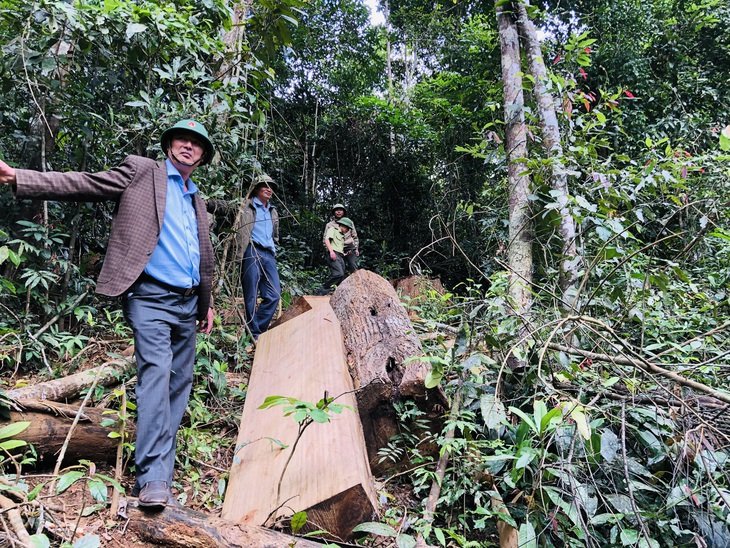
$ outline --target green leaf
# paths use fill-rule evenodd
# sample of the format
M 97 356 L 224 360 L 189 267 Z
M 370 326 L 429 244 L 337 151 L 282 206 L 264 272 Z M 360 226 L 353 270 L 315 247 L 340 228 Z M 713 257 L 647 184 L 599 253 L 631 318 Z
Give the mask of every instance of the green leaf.
M 722 131 L 720 135 L 720 146 L 723 151 L 730 151 L 730 125 L 725 127 Z
M 30 537 L 30 548 L 50 548 L 51 544 L 49 540 L 45 534 L 35 534 Z
M 591 432 L 589 423 L 583 407 L 569 402 L 565 402 L 564 407 L 565 410 L 569 410 L 570 418 L 574 420 L 577 428 L 579 432 L 585 440 L 590 440 Z
M 129 41 L 131 37 L 138 33 L 144 32 L 147 28 L 147 26 L 143 24 L 137 23 L 130 23 L 126 29 L 126 37 Z
M 107 487 L 105 483 L 102 479 L 97 477 L 92 477 L 94 478 L 89 479 L 87 486 L 94 499 L 100 502 L 106 502 L 107 498 Z
M 17 435 L 29 427 L 31 423 L 28 421 L 20 421 L 18 422 L 12 423 L 1 428 L 0 429 L 0 439 L 3 439 L 13 437 Z
M 501 425 L 506 419 L 506 413 L 503 403 L 493 395 L 489 394 L 482 394 L 480 397 L 480 404 L 481 414 L 485 424 L 488 429 L 495 429 Z
M 85 535 L 73 543 L 73 548 L 98 548 L 101 546 L 100 539 L 98 535 Z
M 322 424 L 328 423 L 330 420 L 329 415 L 325 411 L 318 409 L 314 409 L 316 410 L 311 411 L 310 417 L 316 422 Z
M 530 428 L 535 434 L 539 433 L 537 428 L 531 417 L 530 417 L 521 410 L 517 408 L 513 407 L 509 407 L 509 411 L 514 414 L 518 415 Z
M 521 548 L 537 548 L 537 541 L 536 534 L 534 528 L 530 522 L 527 522 L 522 524 L 519 528 L 518 533 L 518 540 L 517 545 Z
M 392 527 L 386 524 L 375 522 L 367 522 L 356 525 L 353 529 L 353 532 L 362 532 L 389 537 L 397 537 L 397 532 Z
M 75 470 L 67 473 L 61 476 L 58 481 L 56 485 L 56 494 L 62 493 L 72 485 L 78 480 L 84 476 L 84 472 Z
M 436 387 L 440 384 L 442 377 L 442 373 L 438 372 L 432 370 L 428 372 L 425 381 L 425 385 L 427 389 L 431 389 Z
M 307 520 L 307 512 L 301 511 L 293 514 L 290 521 L 290 525 L 293 532 L 296 535 L 301 528 L 306 524 Z
M 396 544 L 397 548 L 415 548 L 417 544 L 416 539 L 410 535 L 401 533 L 396 538 Z
M 636 544 L 638 540 L 639 536 L 639 532 L 634 529 L 623 529 L 620 535 L 620 539 L 623 546 L 632 546 Z
M 0 449 L 7 451 L 11 451 L 16 448 L 26 446 L 28 443 L 23 440 L 9 440 L 4 442 L 0 442 Z

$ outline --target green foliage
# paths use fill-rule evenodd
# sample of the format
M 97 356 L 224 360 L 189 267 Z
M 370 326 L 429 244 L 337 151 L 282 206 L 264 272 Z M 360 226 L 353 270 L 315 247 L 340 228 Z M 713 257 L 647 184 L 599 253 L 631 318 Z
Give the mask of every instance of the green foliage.
M 335 398 L 328 397 L 326 393 L 324 397 L 316 403 L 299 400 L 295 398 L 282 396 L 267 396 L 258 409 L 266 409 L 279 406 L 283 408 L 284 416 L 287 417 L 291 416 L 298 424 L 305 424 L 313 422 L 324 424 L 330 422 L 331 418 L 331 414 L 339 414 L 346 409 L 353 410 L 350 406 L 346 405 L 333 403 Z
M 16 449 L 27 445 L 25 441 L 17 439 L 8 439 L 16 436 L 29 427 L 31 423 L 26 421 L 20 421 L 4 426 L 0 430 L 0 450 L 4 453 L 9 453 Z

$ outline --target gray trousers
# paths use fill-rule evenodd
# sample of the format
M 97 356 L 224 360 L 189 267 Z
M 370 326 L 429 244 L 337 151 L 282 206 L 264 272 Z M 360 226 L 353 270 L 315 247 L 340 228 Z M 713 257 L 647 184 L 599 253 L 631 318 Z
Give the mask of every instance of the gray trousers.
M 345 253 L 344 258 L 346 265 L 347 272 L 350 274 L 354 273 L 359 267 L 359 258 L 355 252 L 355 248 L 346 248 L 344 249 Z
M 330 274 L 323 286 L 324 291 L 330 290 L 341 283 L 344 280 L 346 272 L 345 259 L 342 253 L 336 252 L 336 260 L 333 262 L 327 254 L 326 257 L 330 272 Z
M 136 399 L 137 403 L 137 428 L 135 448 L 135 461 L 136 481 L 133 494 L 137 493 L 148 481 L 160 480 L 172 483 L 175 460 L 176 435 L 186 407 L 192 385 L 196 343 L 197 295 L 186 297 L 167 290 L 150 281 L 138 281 L 123 296 L 123 308 L 125 317 L 133 330 L 137 365 Z

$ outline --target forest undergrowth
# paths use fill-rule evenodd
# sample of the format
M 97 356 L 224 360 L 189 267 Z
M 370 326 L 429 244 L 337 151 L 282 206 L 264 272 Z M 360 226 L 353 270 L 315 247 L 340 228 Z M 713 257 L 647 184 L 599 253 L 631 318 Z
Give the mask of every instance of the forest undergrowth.
M 506 280 L 501 272 L 484 285 L 471 282 L 446 293 L 425 285 L 419 295 L 403 299 L 431 369 L 427 384 L 443 388 L 451 403 L 441 430 L 424 432 L 423 416 L 414 405 L 397 404 L 401 430 L 380 452 L 382 459 L 409 463 L 402 470 L 376 480 L 380 504 L 377 521 L 361 525 L 358 545 L 412 547 L 420 538 L 435 546 L 498 546 L 498 521 L 514 527 L 523 546 L 694 546 L 700 537 L 719 547 L 727 538 L 728 493 L 726 465 L 730 428 L 724 423 L 725 393 L 711 386 L 717 379 L 710 355 L 684 375 L 657 349 L 650 357 L 634 348 L 627 337 L 591 315 L 556 313 L 554 318 L 533 318 L 531 331 L 518 339 L 514 316 L 507 315 Z M 64 464 L 55 475 L 36 463 L 33 448 L 23 444 L 22 422 L 2 427 L 2 495 L 6 538 L 14 537 L 11 505 L 38 546 L 119 546 L 125 521 L 109 512 L 114 490 L 131 488 L 131 440 L 123 442 L 123 475 L 116 481 L 113 465 L 84 461 Z M 254 350 L 243 333 L 233 308 L 224 307 L 212 336 L 199 336 L 194 389 L 178 440 L 179 451 L 174 492 L 185 506 L 215 515 L 220 513 Z M 88 323 L 99 312 L 88 308 L 76 315 L 88 322 L 74 334 L 58 332 L 58 339 L 81 341 L 73 346 L 49 345 L 55 352 L 44 355 L 52 370 L 28 367 L 43 360 L 33 347 L 13 349 L 26 357 L 25 363 L 3 377 L 3 392 L 55 376 L 63 376 L 122 353 L 130 335 L 117 313 L 107 312 L 102 316 L 116 321 Z M 133 376 L 129 376 L 110 388 L 96 386 L 87 403 L 134 415 Z M 524 353 L 528 368 L 511 370 L 509 356 Z M 424 509 L 435 481 L 440 490 L 434 511 Z M 436 456 L 420 450 L 428 443 L 437 443 L 441 450 Z M 4 355 L 13 355 L 10 342 L 18 338 L 5 337 Z M 691 353 L 692 339 L 672 349 Z M 439 473 L 436 460 L 447 455 L 447 466 Z M 12 401 L 4 399 L 4 410 L 12 409 Z

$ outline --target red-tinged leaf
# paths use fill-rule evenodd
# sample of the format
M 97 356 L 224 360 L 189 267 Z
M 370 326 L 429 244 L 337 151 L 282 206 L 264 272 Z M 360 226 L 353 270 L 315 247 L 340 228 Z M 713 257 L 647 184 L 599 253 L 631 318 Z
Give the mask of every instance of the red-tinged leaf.
M 589 101 L 585 100 L 584 101 L 584 105 L 587 111 L 589 112 L 591 108 L 590 103 Z
M 563 58 L 559 55 L 557 55 L 554 60 L 553 63 L 553 65 L 555 65 Z
M 688 175 L 687 165 L 682 167 L 681 177 L 682 179 L 686 179 Z
M 653 159 L 648 160 L 645 164 L 645 167 L 652 163 L 653 161 Z
M 703 173 L 706 171 L 702 168 L 698 168 L 698 171 L 702 173 Z
M 581 69 L 579 70 L 581 75 L 584 79 L 587 79 L 587 74 L 584 70 L 583 68 L 579 68 Z
M 635 98 L 635 97 L 630 91 L 626 90 L 624 90 L 625 95 L 630 98 Z
M 585 47 L 584 50 L 585 53 L 590 54 L 592 51 L 590 47 Z

